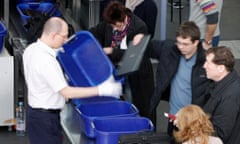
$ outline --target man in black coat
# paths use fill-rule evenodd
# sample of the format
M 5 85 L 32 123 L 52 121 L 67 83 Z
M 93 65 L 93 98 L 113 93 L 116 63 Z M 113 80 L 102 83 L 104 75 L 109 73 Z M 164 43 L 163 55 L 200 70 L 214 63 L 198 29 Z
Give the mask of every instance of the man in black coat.
M 203 108 L 206 113 L 210 114 L 212 123 L 216 133 L 219 137 L 223 140 L 224 144 L 238 144 L 240 141 L 240 78 L 237 73 L 234 69 L 234 56 L 228 48 L 224 47 L 217 47 L 215 48 L 211 48 L 206 51 L 206 61 L 204 67 L 206 70 L 207 78 L 213 80 L 212 86 L 210 88 L 209 94 L 210 98 L 206 104 Z
M 152 41 L 149 45 L 149 53 L 152 58 L 155 58 L 159 61 L 157 69 L 156 80 L 156 86 L 153 95 L 151 99 L 150 110 L 150 117 L 152 117 L 152 121 L 155 122 L 156 109 L 161 99 L 162 100 L 169 100 L 170 106 L 170 113 L 176 114 L 179 109 L 189 104 L 194 104 L 198 105 L 202 107 L 206 102 L 205 90 L 208 85 L 210 80 L 207 79 L 203 65 L 205 61 L 205 51 L 202 47 L 202 45 L 199 40 L 200 40 L 200 33 L 199 29 L 194 22 L 184 22 L 179 28 L 177 32 L 176 38 L 176 42 L 167 40 L 163 41 Z M 172 124 L 169 125 L 169 134 L 173 133 L 172 132 Z

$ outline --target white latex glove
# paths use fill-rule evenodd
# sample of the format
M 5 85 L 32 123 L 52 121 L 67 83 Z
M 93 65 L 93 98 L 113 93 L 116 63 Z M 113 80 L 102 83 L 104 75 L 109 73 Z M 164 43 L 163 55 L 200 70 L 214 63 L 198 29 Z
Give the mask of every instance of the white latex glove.
M 113 77 L 112 74 L 108 79 L 99 85 L 98 88 L 99 96 L 109 96 L 117 98 L 121 97 L 119 96 L 122 95 L 122 84 L 120 82 L 116 82 Z

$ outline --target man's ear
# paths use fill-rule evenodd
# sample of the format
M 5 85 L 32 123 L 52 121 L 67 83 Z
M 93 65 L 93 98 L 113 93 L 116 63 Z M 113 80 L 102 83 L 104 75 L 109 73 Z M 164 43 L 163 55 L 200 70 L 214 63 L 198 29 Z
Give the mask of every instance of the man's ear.
M 226 68 L 225 67 L 224 65 L 218 65 L 217 69 L 218 69 L 219 72 L 224 72 Z
M 192 43 L 197 47 L 200 41 L 201 40 L 196 40 Z

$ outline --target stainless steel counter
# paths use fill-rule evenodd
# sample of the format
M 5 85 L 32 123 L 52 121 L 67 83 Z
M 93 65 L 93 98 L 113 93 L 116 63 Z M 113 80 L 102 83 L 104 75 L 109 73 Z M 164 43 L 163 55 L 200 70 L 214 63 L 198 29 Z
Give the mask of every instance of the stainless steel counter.
M 94 139 L 90 139 L 86 137 L 82 132 L 81 134 L 81 130 L 76 121 L 74 121 L 74 119 L 76 116 L 74 112 L 74 108 L 72 104 L 68 103 L 67 103 L 63 109 L 61 113 L 61 124 L 63 128 L 63 129 L 66 134 L 68 138 L 71 143 L 72 144 L 95 144 L 95 140 Z

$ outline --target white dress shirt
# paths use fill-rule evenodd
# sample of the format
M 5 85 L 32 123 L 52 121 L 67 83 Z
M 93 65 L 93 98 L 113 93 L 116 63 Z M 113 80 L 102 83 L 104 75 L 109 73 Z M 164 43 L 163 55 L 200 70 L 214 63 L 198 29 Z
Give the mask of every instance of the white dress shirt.
M 59 63 L 58 62 L 56 58 L 57 52 L 39 40 L 36 40 L 38 41 L 28 46 L 25 51 L 23 55 L 24 74 L 28 89 L 28 101 L 29 105 L 33 108 L 56 109 L 62 109 L 65 103 L 65 98 L 61 95 L 60 95 L 59 91 L 67 86 L 67 83 L 64 77 L 64 75 Z

